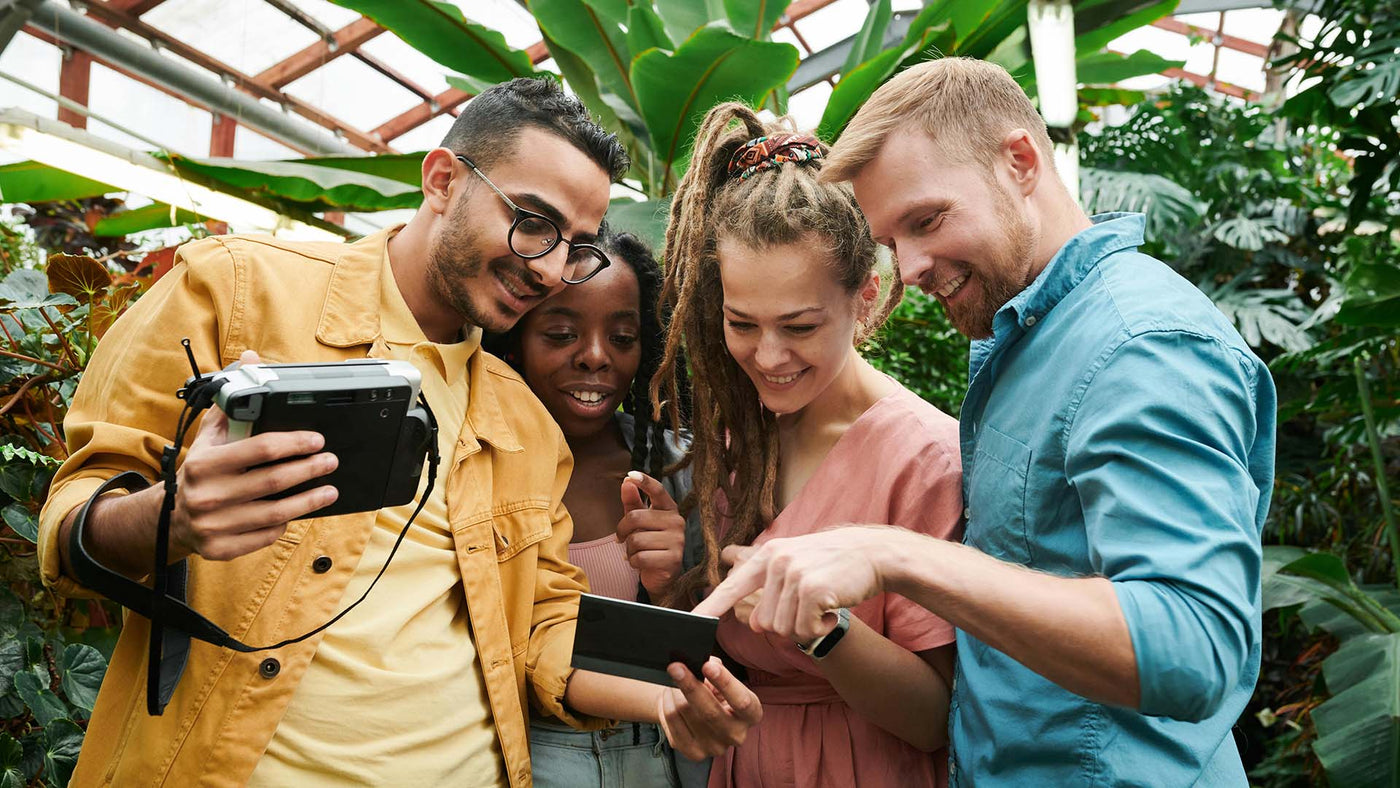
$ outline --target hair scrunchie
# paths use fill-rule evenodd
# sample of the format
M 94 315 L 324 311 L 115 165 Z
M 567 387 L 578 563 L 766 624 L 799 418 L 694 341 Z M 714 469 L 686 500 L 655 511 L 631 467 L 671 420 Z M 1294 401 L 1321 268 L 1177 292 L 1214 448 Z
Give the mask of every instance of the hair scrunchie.
M 825 157 L 819 139 L 809 134 L 781 133 L 773 135 L 757 137 L 745 143 L 735 151 L 728 165 L 728 175 L 743 180 L 758 172 L 777 167 L 786 162 L 808 162 Z

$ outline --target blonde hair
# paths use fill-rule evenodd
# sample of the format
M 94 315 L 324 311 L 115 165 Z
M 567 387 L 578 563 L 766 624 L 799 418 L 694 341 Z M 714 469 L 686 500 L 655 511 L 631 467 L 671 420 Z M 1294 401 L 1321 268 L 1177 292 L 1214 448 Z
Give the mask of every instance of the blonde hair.
M 774 416 L 763 408 L 753 385 L 729 353 L 723 331 L 723 294 L 717 249 L 721 237 L 757 250 L 800 242 L 812 244 L 814 260 L 822 260 L 846 293 L 857 294 L 881 258 L 849 185 L 818 181 L 823 159 L 784 163 L 739 179 L 729 173 L 730 158 L 747 140 L 790 130 L 781 126 L 764 124 L 748 106 L 733 102 L 713 107 L 699 127 L 688 170 L 673 196 L 664 252 L 665 278 L 661 297 L 662 311 L 671 310 L 664 357 L 652 383 L 652 402 L 663 403 L 675 428 L 680 429 L 682 395 L 686 387 L 686 364 L 679 361 L 683 350 L 693 382 L 690 421 L 694 439 L 687 460 L 693 469 L 693 493 L 701 511 L 706 556 L 704 561 L 677 580 L 666 604 L 689 604 L 702 586 L 720 582 L 719 553 L 728 544 L 749 545 L 774 517 L 779 447 Z M 881 326 L 902 296 L 897 269 L 891 271 L 889 293 L 856 330 L 857 346 Z M 722 494 L 731 525 L 721 538 L 716 506 Z
M 1001 145 L 1007 134 L 1016 129 L 1028 130 L 1048 165 L 1053 168 L 1053 146 L 1044 121 L 1021 88 L 1003 67 L 978 59 L 955 57 L 925 62 L 909 68 L 885 83 L 865 102 L 835 144 L 821 177 L 827 181 L 850 181 L 877 156 L 893 132 L 910 128 L 922 131 L 950 161 L 963 164 L 991 164 L 1001 152 Z

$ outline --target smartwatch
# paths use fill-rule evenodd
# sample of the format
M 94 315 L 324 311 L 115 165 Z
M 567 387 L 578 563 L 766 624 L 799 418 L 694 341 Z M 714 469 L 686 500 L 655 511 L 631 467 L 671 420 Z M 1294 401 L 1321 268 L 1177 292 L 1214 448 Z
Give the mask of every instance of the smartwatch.
M 798 650 L 815 660 L 819 661 L 825 658 L 842 639 L 850 627 L 850 614 L 848 608 L 841 608 L 835 611 L 837 618 L 837 624 L 833 629 L 824 635 L 806 644 L 797 644 Z

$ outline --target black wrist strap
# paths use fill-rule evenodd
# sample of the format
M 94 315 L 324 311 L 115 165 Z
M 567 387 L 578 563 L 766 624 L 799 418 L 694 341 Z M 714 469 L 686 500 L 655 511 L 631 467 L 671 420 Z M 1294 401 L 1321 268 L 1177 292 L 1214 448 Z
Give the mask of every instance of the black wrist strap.
M 359 598 L 332 618 L 309 632 L 268 646 L 248 646 L 190 607 L 186 602 L 189 560 L 167 564 L 169 520 L 174 505 L 176 448 L 168 446 L 162 460 L 166 493 L 158 522 L 152 578 L 153 586 L 149 588 L 101 564 L 86 550 L 84 536 L 88 513 L 98 497 L 115 490 L 140 491 L 152 485 L 143 475 L 130 471 L 114 476 L 99 487 L 79 510 L 69 533 L 68 559 L 77 582 L 151 621 L 147 683 L 147 711 L 153 716 L 159 716 L 167 705 L 184 671 L 192 638 L 243 653 L 277 649 L 310 638 L 340 620 L 368 596 L 392 560 L 412 524 L 433 493 L 440 462 L 436 418 L 420 394 L 419 402 L 428 414 L 429 424 L 427 484 L 414 510 L 402 528 L 382 568 Z

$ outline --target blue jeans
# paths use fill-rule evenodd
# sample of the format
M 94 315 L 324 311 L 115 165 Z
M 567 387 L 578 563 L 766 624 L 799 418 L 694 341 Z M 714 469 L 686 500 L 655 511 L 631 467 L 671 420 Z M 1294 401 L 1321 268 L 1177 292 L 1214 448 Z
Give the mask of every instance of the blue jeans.
M 703 779 L 697 783 L 699 764 L 690 763 L 672 751 L 656 724 L 623 723 L 615 727 L 598 731 L 578 731 L 554 721 L 533 720 L 529 732 L 534 785 L 538 788 L 682 788 L 683 783 L 678 775 L 677 761 L 683 761 L 685 772 L 697 774 L 684 782 L 688 785 L 704 785 Z M 708 773 L 708 763 L 704 763 L 704 773 Z

